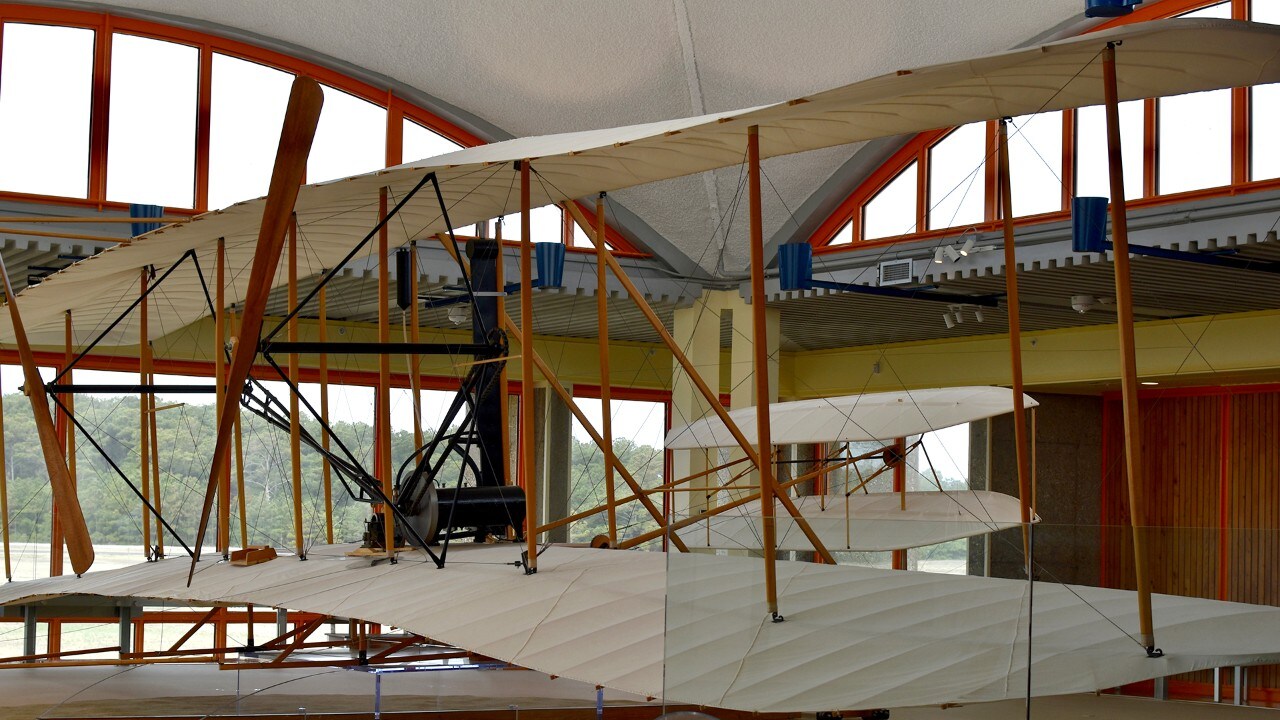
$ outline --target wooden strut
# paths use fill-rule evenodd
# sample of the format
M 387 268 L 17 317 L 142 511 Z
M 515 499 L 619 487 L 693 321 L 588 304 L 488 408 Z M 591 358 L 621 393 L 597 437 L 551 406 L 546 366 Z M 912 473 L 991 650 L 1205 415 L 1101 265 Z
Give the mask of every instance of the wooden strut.
M 301 424 L 299 403 L 297 393 L 289 393 L 289 440 L 295 548 L 299 559 L 305 559 L 305 540 L 303 524 L 301 444 Z M 298 275 L 298 243 L 297 218 L 295 213 L 288 226 L 287 268 L 287 301 L 290 308 L 296 307 L 298 299 L 297 287 Z M 289 382 L 297 388 L 300 377 L 299 358 L 298 353 L 289 353 L 287 359 Z M 288 339 L 293 342 L 298 341 L 298 324 L 296 315 L 290 318 L 287 327 Z
M 515 473 L 511 472 L 511 437 L 509 379 L 509 365 L 505 362 L 501 367 L 498 386 L 501 424 L 501 440 L 503 471 L 503 476 L 506 484 L 514 484 Z M 495 222 L 495 243 L 498 256 L 495 262 L 495 288 L 505 288 L 505 255 L 502 243 L 502 222 Z M 497 297 L 497 317 L 507 319 L 505 292 Z M 452 255 L 454 249 L 454 245 L 441 235 L 441 242 Z M 508 532 L 513 535 L 520 529 L 512 528 Z M 461 267 L 466 268 L 466 262 L 459 262 Z
M 151 475 L 153 486 L 153 502 L 155 510 L 153 517 L 155 523 L 156 543 L 156 552 L 159 557 L 165 557 L 165 546 L 163 520 L 163 511 L 159 459 L 158 429 L 154 394 L 150 392 L 147 396 L 147 418 L 148 436 L 151 446 L 150 450 L 151 464 Z M 148 382 L 154 385 L 153 350 L 149 341 L 147 345 L 148 375 Z
M 8 484 L 3 425 L 3 402 L 0 402 L 0 533 L 2 537 L 4 561 L 4 569 L 6 581 L 12 581 L 10 542 L 10 521 L 8 501 Z
M 1146 567 L 1145 536 L 1145 516 L 1141 502 L 1146 479 L 1142 462 L 1141 417 L 1139 410 L 1134 331 L 1133 300 L 1128 250 L 1126 198 L 1124 188 L 1123 168 L 1114 44 L 1109 42 L 1103 53 L 1103 75 L 1109 162 L 1113 259 L 1116 290 L 1116 308 L 1122 370 L 1121 376 L 1127 485 L 1132 532 L 1141 642 L 1151 657 L 1163 654 L 1155 647 L 1151 600 L 1151 589 Z
M 94 561 L 94 550 L 72 478 L 55 429 L 43 383 L 23 326 L 17 302 L 2 257 L 0 257 L 0 276 L 10 313 L 13 333 L 24 375 L 24 380 L 48 473 L 52 494 L 62 520 L 64 536 L 74 572 L 79 575 L 87 571 Z
M 242 320 L 234 355 L 227 376 L 226 393 L 228 398 L 239 398 L 257 353 L 257 346 L 272 280 L 277 270 L 286 232 L 305 172 L 305 167 L 323 103 L 323 92 L 315 80 L 300 76 L 294 79 L 286 111 L 270 185 L 264 209 L 242 313 Z M 227 403 L 219 419 L 215 437 L 215 446 L 188 578 L 190 584 L 201 552 L 217 482 L 229 461 L 232 432 L 236 417 L 230 410 L 234 403 Z
M 76 463 L 74 415 L 75 410 L 74 394 L 69 394 L 63 401 L 65 417 L 59 416 L 64 434 L 64 450 L 68 465 L 68 470 L 73 486 L 78 486 L 78 479 Z M 63 553 L 64 541 L 56 506 L 51 508 L 51 533 L 50 576 L 59 576 L 63 574 Z M 68 309 L 64 313 L 64 367 L 70 367 L 74 358 L 73 348 L 74 344 L 72 311 Z M 67 383 L 73 382 L 73 370 L 67 373 Z
M 764 273 L 759 126 L 748 127 L 748 194 L 752 323 L 753 327 L 753 369 L 758 439 L 760 491 L 765 590 L 768 611 L 776 623 L 783 619 L 779 613 L 776 572 L 777 559 L 774 490 L 777 483 L 774 472 L 769 407 L 771 389 L 769 379 L 769 351 L 766 316 L 767 309 L 764 288 Z
M 605 481 L 608 536 L 611 548 L 617 545 L 617 518 L 615 496 L 616 492 L 613 466 L 614 456 L 611 411 L 610 347 L 608 309 L 607 264 L 601 244 L 597 250 L 597 307 L 600 374 L 600 391 L 602 411 L 601 432 L 603 442 L 601 446 L 605 462 Z M 596 201 L 596 232 L 599 237 L 605 237 L 606 225 L 604 198 L 602 193 Z
M 535 462 L 535 428 L 533 372 L 532 281 L 532 263 L 530 162 L 526 159 L 520 163 L 520 202 L 521 214 L 520 267 L 520 320 L 519 332 L 521 348 L 521 399 L 520 403 L 521 475 L 525 488 L 526 504 L 526 573 L 537 573 L 537 533 L 538 501 Z
M 324 497 L 326 542 L 330 545 L 334 543 L 332 489 L 332 472 L 329 459 L 330 441 L 329 433 L 321 432 L 322 449 L 322 480 Z M 329 426 L 328 353 L 320 353 L 317 358 L 320 389 L 320 419 L 324 426 Z M 318 307 L 318 338 L 321 343 L 327 342 L 327 289 L 322 285 L 317 295 Z
M 391 447 L 390 396 L 391 375 L 390 370 L 390 356 L 384 353 L 378 356 L 378 381 L 375 404 L 375 431 L 378 475 L 381 479 L 382 494 L 387 499 L 381 506 L 383 517 L 384 547 L 387 556 L 394 563 L 396 556 L 394 504 L 393 472 Z M 385 344 L 390 342 L 389 231 L 385 223 L 381 223 L 378 235 L 378 342 Z M 386 187 L 380 187 L 378 217 L 380 222 L 386 219 L 388 211 L 388 191 Z
M 220 415 L 226 402 L 225 389 L 226 362 L 225 345 L 226 341 L 225 270 L 226 259 L 225 246 L 225 239 L 220 237 L 217 242 L 215 264 L 215 342 L 214 346 L 215 374 L 215 412 Z M 230 551 L 230 467 L 227 466 L 219 479 L 218 494 L 218 511 L 216 548 L 226 560 Z
M 412 399 L 414 449 L 424 446 L 424 433 L 422 421 L 422 388 L 420 355 L 410 354 L 408 358 L 409 367 L 408 372 Z M 416 345 L 420 340 L 420 304 L 417 299 L 419 294 L 419 274 L 417 241 L 413 239 L 410 243 L 410 292 L 412 300 L 409 311 L 409 335 L 407 341 Z M 402 277 L 399 281 L 404 282 Z
M 686 373 L 704 400 L 730 432 L 748 459 L 759 468 L 761 458 L 751 443 L 729 416 L 718 396 L 706 383 L 692 363 L 680 348 L 616 259 L 606 246 L 605 257 L 610 269 L 622 285 L 636 306 Z M 820 557 L 829 564 L 836 564 L 830 553 L 791 499 L 784 493 L 778 492 L 776 477 L 773 489 L 777 496 Z M 578 222 L 584 233 L 598 250 L 603 244 L 585 219 L 575 203 L 567 203 L 566 207 Z
M 1031 515 L 1030 460 L 1024 392 L 1020 321 L 1020 310 L 1011 183 L 1007 120 L 1002 117 L 998 123 L 998 176 L 1000 192 L 1000 212 L 1002 217 L 1004 238 L 1003 243 L 1012 386 L 1015 446 L 1021 527 L 1024 553 L 1024 568 L 1028 578 L 1032 577 L 1032 559 L 1029 551 Z
M 147 560 L 153 560 L 152 525 L 150 509 L 151 501 L 149 424 L 145 420 L 147 406 L 146 393 L 139 393 L 139 447 L 140 481 L 143 502 L 142 511 L 142 530 L 144 555 Z M 140 281 L 139 292 L 142 300 L 138 307 L 139 331 L 139 384 L 147 385 L 147 377 L 145 360 L 148 346 L 149 302 L 147 296 L 149 272 L 146 266 L 140 269 Z
M 731 510 L 759 500 L 759 492 L 744 495 L 726 503 L 710 508 L 706 511 L 681 520 L 672 522 L 666 527 L 644 533 L 620 542 L 618 549 L 628 549 L 660 537 L 666 532 L 672 532 Z M 814 470 L 792 479 L 778 484 L 774 494 L 779 496 L 785 491 L 799 484 L 816 478 L 823 472 L 839 469 L 854 463 L 856 459 L 848 459 L 835 464 Z M 673 534 L 672 539 L 678 537 Z
M 238 517 L 241 540 L 241 547 L 248 547 L 249 543 L 247 516 L 247 500 L 245 492 L 244 462 L 241 409 L 238 402 L 231 402 L 226 410 L 234 415 L 233 428 L 234 452 Z M 234 347 L 234 337 L 237 327 L 237 318 L 233 309 L 229 314 L 229 329 L 233 335 L 232 342 Z M 249 636 L 252 640 L 252 629 L 250 628 Z

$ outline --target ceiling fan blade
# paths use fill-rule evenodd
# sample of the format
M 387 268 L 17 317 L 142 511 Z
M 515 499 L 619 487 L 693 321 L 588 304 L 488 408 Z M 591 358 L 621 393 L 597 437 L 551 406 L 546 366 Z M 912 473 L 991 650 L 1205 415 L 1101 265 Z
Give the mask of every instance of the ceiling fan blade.
M 188 584 L 193 576 L 207 528 L 218 481 L 228 464 L 237 404 L 256 356 L 267 300 L 283 249 L 286 233 L 304 175 L 307 161 L 323 104 L 323 92 L 316 80 L 299 76 L 295 79 L 290 94 L 251 269 L 247 292 L 241 307 L 241 322 L 233 356 L 226 375 L 226 402 L 219 417 L 213 458 L 195 543 Z
M 17 302 L 2 258 L 0 258 L 0 275 L 10 314 L 17 350 L 23 370 L 26 393 L 32 406 L 34 419 L 50 482 L 54 503 L 73 570 L 78 575 L 86 573 L 93 563 L 95 555 L 91 539 L 62 447 L 59 441 L 41 377 L 23 326 Z

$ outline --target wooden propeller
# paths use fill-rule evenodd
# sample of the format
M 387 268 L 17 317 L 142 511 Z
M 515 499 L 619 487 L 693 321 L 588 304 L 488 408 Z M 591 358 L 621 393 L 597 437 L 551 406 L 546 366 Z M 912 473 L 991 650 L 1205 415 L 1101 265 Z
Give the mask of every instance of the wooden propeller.
M 241 322 L 231 363 L 227 371 L 225 393 L 226 401 L 219 416 L 214 453 L 188 577 L 189 586 L 199 558 L 219 480 L 228 466 L 237 404 L 256 356 L 267 300 L 283 249 L 285 237 L 304 175 L 307 161 L 323 104 L 323 94 L 320 85 L 312 79 L 298 76 L 294 81 L 289 98 L 251 270 L 246 297 L 242 305 Z
M 90 536 L 62 447 L 59 441 L 41 377 L 23 326 L 17 302 L 2 258 L 0 258 L 0 275 L 11 318 L 15 341 L 23 370 L 26 393 L 32 406 L 34 418 L 50 481 L 54 503 L 57 510 L 72 567 L 77 576 L 87 572 L 93 563 L 95 555 Z

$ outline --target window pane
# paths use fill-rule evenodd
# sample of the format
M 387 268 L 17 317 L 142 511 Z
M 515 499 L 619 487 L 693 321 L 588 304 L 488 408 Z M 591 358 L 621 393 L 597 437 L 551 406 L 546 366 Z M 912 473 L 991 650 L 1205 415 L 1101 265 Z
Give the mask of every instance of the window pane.
M 241 201 L 266 195 L 293 76 L 266 66 L 215 53 L 212 60 L 209 208 L 216 209 Z
M 1157 193 L 1165 194 L 1230 184 L 1231 175 L 1231 103 L 1230 90 L 1225 89 L 1164 98 L 1158 101 L 1158 166 Z
M 324 104 L 307 168 L 307 183 L 313 183 L 364 173 L 385 167 L 386 151 L 386 109 L 327 86 L 323 86 Z
M 1076 196 L 1110 197 L 1110 187 L 1105 112 L 1101 105 L 1077 109 L 1076 124 Z M 1143 129 L 1145 110 L 1142 100 L 1120 103 L 1119 108 L 1123 171 L 1126 200 L 1143 197 Z
M 412 162 L 461 149 L 461 145 L 450 140 L 411 120 L 403 119 L 402 162 Z
M 5 23 L 3 37 L 4 62 L 0 75 L 0 189 L 32 193 L 85 198 L 88 193 L 88 157 L 94 45 L 95 32 L 89 29 Z
M 868 240 L 893 236 L 916 232 L 917 186 L 918 163 L 913 162 L 866 203 L 863 209 L 863 239 Z
M 112 38 L 107 190 L 107 200 L 188 208 L 193 206 L 197 88 L 199 51 L 195 47 L 116 33 Z
M 829 241 L 828 245 L 842 245 L 851 244 L 853 240 L 853 230 L 852 221 L 842 226 Z M 912 203 L 914 209 L 914 197 Z
M 1280 177 L 1280 135 L 1275 132 L 1273 122 L 1280 112 L 1280 85 L 1270 84 L 1252 88 L 1251 109 L 1251 179 L 1257 180 Z M 1270 0 L 1266 2 L 1255 0 L 1252 9 L 1251 19 L 1257 22 L 1280 25 L 1280 2 Z
M 1014 118 L 1009 129 L 1010 166 L 1012 206 L 1015 217 L 1062 210 L 1062 113 L 1055 112 L 1039 115 Z
M 530 225 L 534 242 L 563 242 L 563 224 L 562 211 L 554 204 L 531 209 L 530 216 Z M 521 214 L 517 212 L 503 217 L 502 237 L 504 241 L 517 240 L 523 239 L 521 231 Z M 489 237 L 495 237 L 495 221 L 490 220 Z M 590 247 L 590 242 L 583 239 Z
M 1184 18 L 1207 18 L 1230 19 L 1231 15 L 1230 3 L 1226 1 L 1204 8 L 1177 16 Z M 1264 3 L 1268 1 L 1273 2 L 1275 0 L 1254 0 L 1254 4 Z
M 985 196 L 984 174 L 986 151 L 986 123 L 973 123 L 956 129 L 930 150 L 928 228 L 932 229 L 974 224 L 983 221 Z

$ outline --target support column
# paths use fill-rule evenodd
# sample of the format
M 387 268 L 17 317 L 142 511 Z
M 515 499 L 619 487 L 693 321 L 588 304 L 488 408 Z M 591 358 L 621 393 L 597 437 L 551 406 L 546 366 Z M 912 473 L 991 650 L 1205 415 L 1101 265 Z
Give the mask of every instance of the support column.
M 567 516 L 570 512 L 570 496 L 573 474 L 571 469 L 572 459 L 572 416 L 567 405 L 558 395 L 543 388 L 537 388 L 537 394 L 543 409 L 538 435 L 542 474 L 538 481 L 541 488 L 543 501 L 541 525 Z M 548 531 L 547 540 L 551 542 L 569 542 L 569 526 L 565 525 Z
M 132 626 L 133 616 L 133 605 L 123 605 L 118 608 L 119 618 L 119 632 L 118 637 L 119 653 L 121 658 L 132 651 L 133 630 Z
M 31 605 L 27 605 L 22 607 L 23 619 L 23 650 L 22 655 L 29 656 L 37 654 L 37 643 L 38 631 L 37 610 L 35 606 Z
M 727 293 L 722 291 L 704 291 L 702 297 L 691 307 L 677 309 L 674 314 L 673 338 L 701 376 L 719 381 L 721 365 L 720 330 L 720 308 Z M 673 360 L 671 407 L 673 425 L 683 425 L 710 415 L 712 410 L 688 375 L 677 361 Z M 672 471 L 676 479 L 704 472 L 719 463 L 704 450 L 679 450 L 672 453 Z M 699 493 L 675 493 L 675 512 L 680 515 L 692 514 L 707 509 L 708 503 Z M 715 476 L 705 476 L 692 481 L 691 487 L 706 487 L 716 483 Z
M 757 386 L 754 381 L 753 360 L 754 349 L 752 308 L 738 293 L 726 293 L 723 310 L 731 315 L 731 338 L 729 367 L 730 404 L 733 409 L 756 406 L 758 402 Z M 766 308 L 766 348 L 768 353 L 769 395 L 768 402 L 772 403 L 778 400 L 780 313 L 777 308 Z M 740 484 L 759 488 L 759 472 L 753 470 Z M 736 448 L 732 451 L 730 459 L 738 459 L 744 457 L 742 450 Z M 758 491 L 753 489 L 733 494 L 736 497 Z

